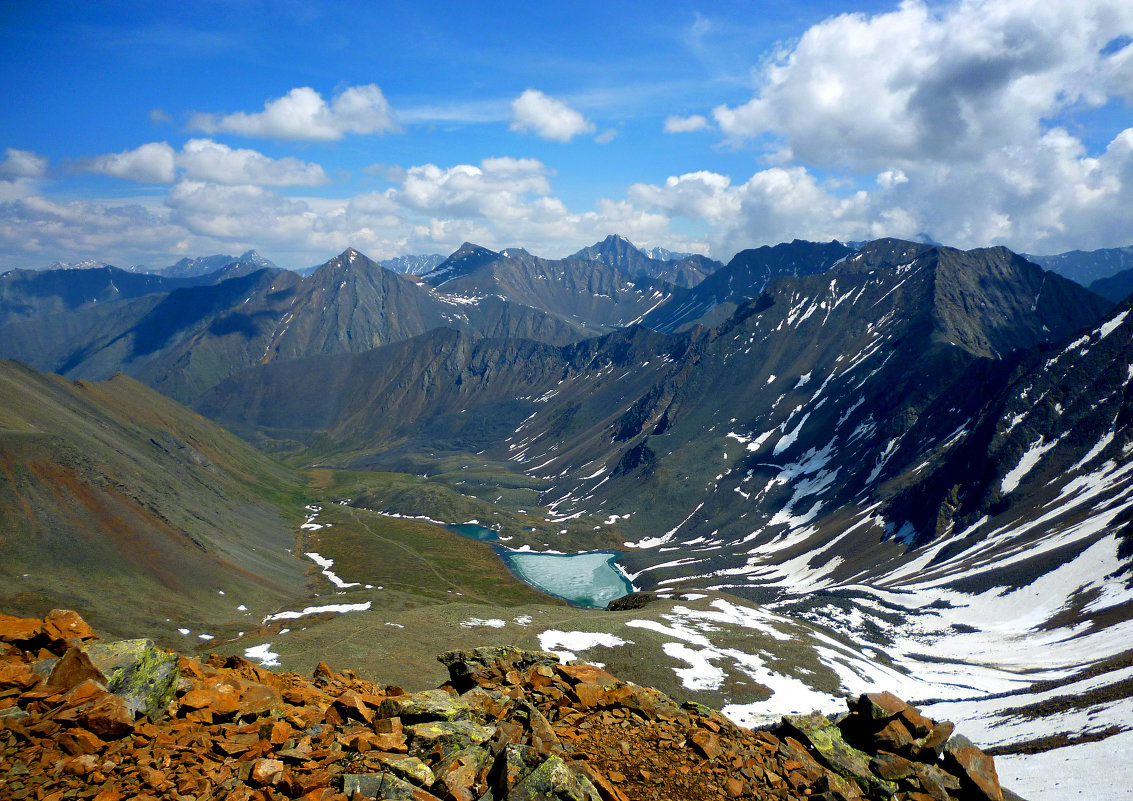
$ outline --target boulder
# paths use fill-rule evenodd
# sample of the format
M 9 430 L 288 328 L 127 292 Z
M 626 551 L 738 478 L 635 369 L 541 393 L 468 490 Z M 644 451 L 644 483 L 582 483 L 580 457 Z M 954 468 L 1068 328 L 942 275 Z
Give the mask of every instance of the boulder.
M 392 801 L 439 801 L 437 797 L 395 776 L 384 773 L 373 773 L 369 774 L 343 774 L 343 792 L 348 798 L 358 791 L 364 798 L 385 799 Z
M 105 684 L 110 691 L 124 700 L 132 714 L 144 714 L 153 719 L 158 718 L 174 696 L 179 675 L 177 655 L 158 650 L 148 638 L 110 642 L 96 642 L 83 645 L 82 649 L 92 665 L 106 677 Z
M 421 723 L 405 727 L 409 738 L 409 753 L 428 762 L 438 762 L 450 755 L 470 747 L 481 745 L 490 739 L 494 733 L 492 729 L 464 720 L 446 721 L 442 720 Z
M 876 776 L 871 769 L 869 755 L 849 745 L 843 738 L 841 730 L 829 719 L 817 712 L 806 715 L 784 717 L 782 727 L 786 733 L 796 737 L 808 746 L 821 762 L 838 774 L 859 784 L 888 796 L 897 792 L 896 784 Z
M 96 638 L 94 631 L 77 613 L 71 610 L 53 609 L 43 620 L 43 632 L 53 643 L 71 645 Z
M 0 642 L 5 642 L 21 644 L 28 643 L 43 633 L 43 621 L 33 618 L 23 618 L 0 614 Z
M 954 735 L 946 745 L 944 752 L 944 763 L 951 773 L 960 776 L 962 782 L 965 778 L 971 789 L 979 793 L 978 797 L 994 801 L 1003 801 L 1003 792 L 1000 786 L 992 757 L 985 754 L 967 739 L 960 735 Z
M 506 795 L 507 801 L 602 801 L 600 794 L 589 780 L 570 769 L 562 759 L 556 756 L 549 756 Z
M 867 717 L 876 720 L 882 720 L 896 717 L 909 707 L 906 703 L 889 691 L 879 693 L 871 693 L 863 694 L 859 697 L 857 705 L 858 711 Z
M 437 658 L 449 671 L 451 684 L 460 692 L 464 692 L 493 675 L 503 677 L 510 669 L 522 673 L 532 666 L 557 666 L 560 661 L 558 655 L 550 652 L 525 650 L 510 646 L 487 646 L 471 649 L 450 651 L 440 654 Z
M 471 708 L 468 703 L 452 696 L 444 690 L 438 689 L 385 698 L 379 708 L 379 717 L 384 718 L 400 718 L 403 723 L 415 723 L 429 721 L 441 721 L 468 720 L 471 715 Z
M 383 754 L 380 758 L 381 763 L 395 775 L 421 787 L 431 787 L 436 780 L 435 774 L 426 764 L 416 757 L 408 756 L 397 756 L 389 754 Z

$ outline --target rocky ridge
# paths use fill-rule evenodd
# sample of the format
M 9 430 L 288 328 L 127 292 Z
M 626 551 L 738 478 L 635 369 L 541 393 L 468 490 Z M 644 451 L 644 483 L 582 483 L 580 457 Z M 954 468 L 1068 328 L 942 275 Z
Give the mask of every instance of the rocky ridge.
M 439 689 L 413 693 L 364 680 L 348 669 L 337 673 L 321 662 L 312 679 L 265 670 L 240 657 L 212 655 L 203 661 L 156 648 L 147 640 L 103 643 L 75 612 L 56 609 L 42 619 L 0 616 L 0 795 L 9 799 L 118 801 L 122 799 L 295 799 L 337 801 L 367 799 L 571 799 L 575 801 L 630 801 L 634 799 L 889 799 L 913 801 L 1014 798 L 998 786 L 993 759 L 953 732 L 953 724 L 931 721 L 890 693 L 867 694 L 849 702 L 849 712 L 833 719 L 817 714 L 787 717 L 772 731 L 748 731 L 700 704 L 679 705 L 658 691 L 621 681 L 595 665 L 561 664 L 555 654 L 499 646 L 441 654 L 451 679 Z

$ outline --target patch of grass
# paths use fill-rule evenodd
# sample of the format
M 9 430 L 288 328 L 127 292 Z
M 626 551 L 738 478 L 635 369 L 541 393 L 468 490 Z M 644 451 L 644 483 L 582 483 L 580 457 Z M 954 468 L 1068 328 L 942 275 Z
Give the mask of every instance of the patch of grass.
M 451 599 L 454 593 L 473 601 L 504 606 L 535 603 L 554 604 L 559 602 L 513 577 L 489 545 L 451 532 L 442 527 L 418 521 L 393 518 L 349 506 L 326 504 L 318 518 L 319 523 L 331 525 L 307 535 L 305 547 L 335 561 L 334 571 L 347 581 L 357 581 L 396 590 L 412 597 L 437 602 Z
M 413 517 L 422 516 L 451 523 L 463 523 L 473 519 L 507 537 L 509 546 L 529 545 L 540 550 L 547 548 L 564 551 L 620 549 L 624 540 L 614 527 L 602 525 L 600 520 L 586 516 L 559 523 L 546 520 L 547 510 L 534 504 L 522 503 L 522 499 L 537 500 L 537 489 L 533 487 L 501 487 L 488 484 L 486 471 L 474 472 L 470 469 L 456 473 L 446 473 L 428 478 L 402 473 L 311 469 L 306 471 L 319 496 L 330 502 L 349 499 L 353 507 Z M 514 511 L 494 500 L 506 493 L 517 503 Z M 454 475 L 460 481 L 465 484 L 455 484 Z

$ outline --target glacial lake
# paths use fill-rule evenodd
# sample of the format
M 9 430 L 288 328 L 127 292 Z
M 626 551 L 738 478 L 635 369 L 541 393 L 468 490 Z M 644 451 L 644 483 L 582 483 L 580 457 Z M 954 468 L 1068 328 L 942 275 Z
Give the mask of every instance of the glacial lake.
M 501 557 L 516 576 L 549 594 L 563 599 L 574 605 L 595 608 L 604 608 L 611 601 L 633 591 L 632 585 L 613 565 L 619 554 L 608 551 L 583 552 L 574 554 L 550 554 L 534 552 L 511 551 L 499 548 Z
M 611 551 L 582 552 L 573 554 L 553 554 L 511 550 L 497 545 L 495 550 L 514 575 L 548 594 L 561 598 L 574 605 L 592 608 L 604 608 L 611 601 L 633 591 L 632 585 L 613 565 L 619 554 Z M 474 523 L 447 525 L 448 530 L 463 536 L 483 541 L 494 542 L 498 540 L 497 532 Z

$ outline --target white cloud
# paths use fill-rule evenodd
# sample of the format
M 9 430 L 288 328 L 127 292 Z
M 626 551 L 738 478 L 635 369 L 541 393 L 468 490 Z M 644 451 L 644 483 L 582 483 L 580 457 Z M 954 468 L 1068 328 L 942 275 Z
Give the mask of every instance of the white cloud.
M 708 128 L 708 119 L 702 115 L 692 115 L 687 117 L 671 116 L 666 119 L 664 126 L 664 133 L 682 133 L 699 131 Z
M 608 144 L 614 140 L 619 134 L 619 130 L 612 128 L 604 131 L 595 137 L 595 142 L 602 144 Z
M 321 141 L 338 140 L 349 134 L 372 134 L 396 131 L 398 127 L 391 107 L 378 86 L 369 84 L 348 88 L 337 94 L 329 105 L 319 93 L 310 87 L 293 88 L 286 96 L 265 102 L 263 112 L 237 112 L 225 115 L 198 113 L 190 119 L 189 128 L 210 133 L 223 131 L 250 137 L 303 141 Z
M 565 256 L 616 231 L 643 245 L 663 244 L 683 250 L 704 252 L 705 241 L 673 233 L 666 213 L 644 210 L 628 200 L 600 200 L 588 211 L 574 212 L 552 193 L 549 169 L 539 160 L 503 157 L 445 167 L 428 164 L 388 173 L 396 185 L 389 189 L 345 198 L 285 197 L 269 188 L 246 185 L 231 186 L 196 180 L 179 180 L 161 200 L 150 196 L 129 204 L 118 201 L 58 203 L 37 197 L 0 204 L 0 249 L 6 265 L 32 266 L 55 260 L 73 261 L 94 256 L 112 263 L 162 265 L 182 255 L 229 251 L 256 247 L 283 265 L 306 266 L 318 263 L 351 244 L 375 258 L 418 252 L 450 252 L 467 239 L 495 249 L 520 244 L 541 256 Z
M 177 178 L 177 169 L 181 170 L 181 178 L 185 180 L 230 185 L 280 186 L 317 186 L 327 183 L 329 179 L 321 166 L 291 157 L 273 159 L 251 149 L 233 149 L 209 139 L 191 139 L 177 152 L 165 142 L 145 144 L 133 150 L 99 156 L 80 162 L 83 170 L 146 183 L 173 183 Z
M 430 164 L 409 168 L 399 190 L 391 190 L 389 196 L 405 206 L 418 211 L 441 212 L 472 217 L 511 217 L 509 210 L 515 207 L 524 195 L 546 195 L 551 193 L 544 164 L 534 159 L 492 158 L 481 162 L 480 166 L 462 164 L 446 169 Z
M 561 101 L 533 89 L 528 89 L 512 102 L 512 120 L 510 129 L 520 131 L 532 131 L 542 138 L 568 143 L 574 136 L 585 133 L 592 133 L 597 129 L 584 116 Z
M 321 166 L 291 157 L 272 159 L 254 150 L 248 149 L 233 149 L 208 139 L 191 139 L 183 147 L 176 160 L 177 166 L 183 169 L 187 179 L 233 185 L 246 184 L 261 186 L 316 186 L 324 184 L 329 180 Z
M 1040 134 L 1044 118 L 1075 105 L 1098 106 L 1111 94 L 1119 67 L 1129 48 L 1106 56 L 1101 51 L 1116 36 L 1133 32 L 1133 5 L 1123 1 L 1101 0 L 1083 5 L 1075 0 L 969 0 L 942 7 L 906 0 L 894 11 L 874 16 L 846 13 L 809 28 L 794 47 L 784 51 L 763 69 L 755 98 L 738 107 L 718 106 L 712 113 L 723 132 L 737 141 L 772 134 L 782 138 L 793 157 L 808 164 L 869 169 L 890 166 L 895 160 L 949 162 L 978 158 L 989 149 L 1033 142 Z
M 175 151 L 170 145 L 164 142 L 145 144 L 133 150 L 126 150 L 116 154 L 108 154 L 95 157 L 86 161 L 83 168 L 87 171 L 144 183 L 172 183 L 175 179 Z
M 33 179 L 42 177 L 46 175 L 48 163 L 48 159 L 30 151 L 11 148 L 6 148 L 4 161 L 0 161 L 0 180 Z
M 708 224 L 713 255 L 725 259 L 739 250 L 761 244 L 773 243 L 794 237 L 821 241 L 869 238 L 880 233 L 871 221 L 878 210 L 873 199 L 865 192 L 853 192 L 843 197 L 821 184 L 803 167 L 775 167 L 755 173 L 745 184 L 734 185 L 726 175 L 704 171 L 669 177 L 664 185 L 636 184 L 629 189 L 630 199 L 647 209 Z M 898 235 L 916 233 L 912 231 L 888 231 Z

